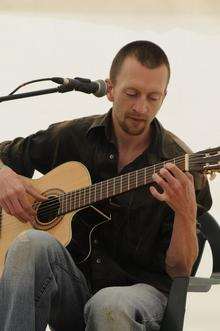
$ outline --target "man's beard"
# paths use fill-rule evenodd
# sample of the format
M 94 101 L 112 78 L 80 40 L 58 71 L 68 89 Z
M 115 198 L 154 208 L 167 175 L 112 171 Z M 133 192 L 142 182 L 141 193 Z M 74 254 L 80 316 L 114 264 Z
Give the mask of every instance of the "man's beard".
M 147 121 L 141 120 L 142 125 L 140 125 L 140 123 L 136 126 L 135 126 L 131 124 L 130 125 L 126 123 L 126 119 L 123 121 L 119 121 L 120 127 L 121 127 L 123 131 L 130 135 L 136 136 L 140 135 L 145 131 L 147 130 L 147 125 L 148 127 Z M 128 121 L 131 122 L 132 122 L 132 119 L 129 118 Z

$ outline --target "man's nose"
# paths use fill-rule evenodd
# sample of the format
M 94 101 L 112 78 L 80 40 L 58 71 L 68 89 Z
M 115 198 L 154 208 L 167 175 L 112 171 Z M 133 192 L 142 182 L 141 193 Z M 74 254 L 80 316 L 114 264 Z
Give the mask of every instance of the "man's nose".
M 139 97 L 136 101 L 135 105 L 134 106 L 134 110 L 139 113 L 141 114 L 142 113 L 146 113 L 148 108 L 147 103 L 146 97 Z

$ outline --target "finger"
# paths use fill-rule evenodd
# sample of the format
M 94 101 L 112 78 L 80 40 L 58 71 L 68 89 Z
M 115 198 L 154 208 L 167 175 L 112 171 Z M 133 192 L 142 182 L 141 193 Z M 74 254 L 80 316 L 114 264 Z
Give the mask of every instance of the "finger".
M 174 164 L 169 162 L 165 164 L 165 168 L 168 169 L 175 178 L 182 182 L 186 180 L 186 177 L 182 170 L 181 170 Z
M 188 172 L 185 172 L 185 174 L 192 183 L 194 184 L 194 177 L 192 176 L 193 175 Z
M 2 205 L 4 209 L 8 214 L 20 219 L 24 224 L 25 223 L 28 221 L 25 219 L 21 219 L 19 217 L 20 209 L 21 209 L 17 204 L 15 201 L 16 200 L 10 200 L 12 201 L 5 200 L 3 205 L 2 203 Z
M 48 198 L 44 196 L 37 190 L 31 185 L 27 184 L 29 185 L 26 185 L 26 192 L 28 193 L 37 200 L 40 201 L 44 201 L 48 199 Z
M 10 215 L 14 215 L 15 213 L 14 208 L 12 202 L 12 201 L 15 197 L 12 194 L 12 190 L 2 190 L 1 195 L 1 204 L 2 208 L 6 211 L 6 213 Z
M 23 222 L 32 221 L 33 215 L 32 215 L 29 213 L 24 209 L 22 204 L 20 200 L 16 199 L 12 201 L 12 203 L 14 211 L 14 216 L 15 216 L 20 220 Z
M 8 203 L 4 198 L 1 203 L 2 208 L 4 209 L 6 213 L 11 215 L 12 214 L 11 211 L 10 205 Z
M 166 180 L 166 182 L 172 185 L 176 184 L 177 179 L 176 179 L 170 171 L 165 168 L 161 168 L 159 172 L 161 174 L 159 175 L 163 177 L 162 178 Z
M 28 199 L 26 194 L 23 194 L 23 195 L 19 197 L 19 201 L 21 206 L 24 211 L 30 215 L 30 216 L 35 217 L 37 212 L 33 209 L 32 205 Z
M 167 191 L 169 190 L 169 186 L 167 182 L 160 176 L 156 173 L 152 176 L 152 177 L 155 182 L 165 191 L 165 190 Z
M 164 193 L 159 193 L 154 186 L 150 186 L 150 187 L 149 189 L 154 198 L 155 198 L 161 201 L 165 201 L 165 198 Z

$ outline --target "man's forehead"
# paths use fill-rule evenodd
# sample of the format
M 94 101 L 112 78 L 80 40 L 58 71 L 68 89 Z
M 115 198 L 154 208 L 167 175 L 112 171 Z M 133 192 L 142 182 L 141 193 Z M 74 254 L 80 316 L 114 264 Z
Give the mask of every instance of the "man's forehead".
M 139 62 L 136 58 L 132 57 L 127 57 L 124 61 L 120 70 L 116 78 L 116 84 L 118 83 L 129 88 L 137 86 L 147 86 L 153 90 L 159 90 L 164 89 L 167 83 L 168 75 L 168 71 L 165 65 L 163 64 L 157 68 L 151 69 L 144 65 Z
M 121 66 L 119 73 L 120 75 L 120 72 L 132 72 L 133 70 L 136 71 L 143 71 L 143 70 L 150 73 L 153 73 L 157 71 L 161 71 L 161 73 L 165 73 L 168 74 L 168 70 L 165 64 L 162 64 L 154 68 L 151 68 L 146 64 L 141 63 L 136 57 L 132 56 L 129 56 L 125 58 Z

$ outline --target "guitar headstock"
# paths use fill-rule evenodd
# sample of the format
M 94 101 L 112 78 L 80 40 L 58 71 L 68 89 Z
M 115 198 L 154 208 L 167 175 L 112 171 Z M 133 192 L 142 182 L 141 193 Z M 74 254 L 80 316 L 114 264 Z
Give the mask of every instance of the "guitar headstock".
M 210 179 L 214 179 L 216 175 L 216 173 L 220 172 L 220 147 L 215 147 L 217 148 L 208 149 L 189 155 L 189 166 L 190 170 L 195 171 L 197 171 L 210 175 Z

